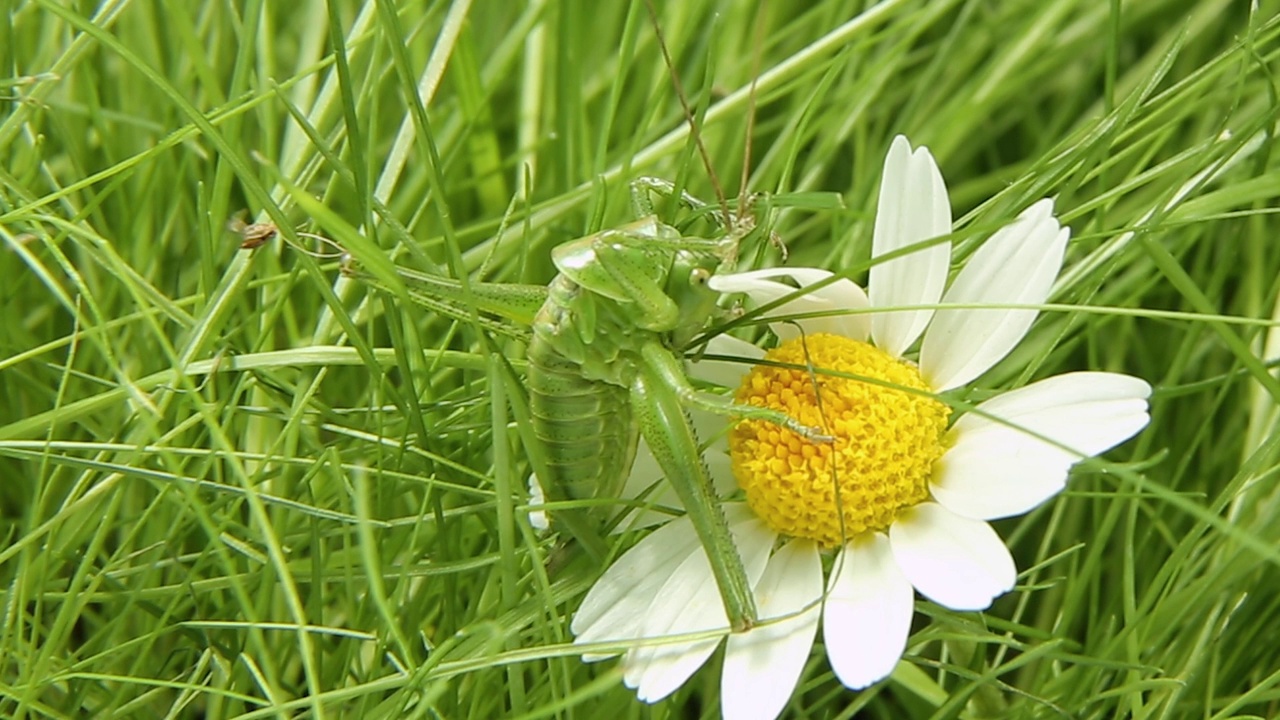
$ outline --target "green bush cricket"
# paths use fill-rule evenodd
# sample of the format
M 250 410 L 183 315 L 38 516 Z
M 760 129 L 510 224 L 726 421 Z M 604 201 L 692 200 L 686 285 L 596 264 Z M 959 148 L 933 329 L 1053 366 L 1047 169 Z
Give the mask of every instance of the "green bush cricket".
M 551 256 L 559 273 L 548 286 L 471 282 L 469 291 L 479 310 L 532 328 L 528 351 L 528 387 L 534 434 L 543 447 L 533 454 L 536 474 L 550 501 L 559 502 L 617 496 L 631 468 L 639 436 L 643 436 L 684 505 L 709 556 L 732 628 L 744 630 L 755 621 L 755 604 L 745 572 L 733 544 L 685 409 L 690 407 L 736 417 L 768 420 L 816 441 L 825 436 L 777 411 L 737 404 L 723 396 L 696 390 L 687 378 L 678 354 L 725 312 L 716 305 L 720 295 L 706 287 L 711 276 L 736 264 L 739 243 L 753 224 L 727 214 L 714 216 L 727 230 L 718 240 L 689 237 L 653 216 L 647 193 L 672 193 L 669 182 L 644 177 L 632 184 L 632 198 L 640 220 L 557 246 Z M 447 278 L 401 270 L 411 298 L 438 312 L 467 319 L 460 282 Z M 590 548 L 599 522 L 578 509 L 556 511 L 554 520 Z M 347 273 L 378 286 L 373 276 L 348 265 Z M 704 211 L 704 204 L 682 193 L 681 202 Z
M 693 197 L 663 179 L 639 178 L 630 184 L 635 221 L 556 246 L 551 253 L 557 275 L 547 286 L 469 282 L 397 268 L 409 298 L 437 312 L 511 334 L 511 328 L 496 324 L 493 317 L 530 328 L 527 348 L 529 408 L 535 448 L 529 448 L 530 462 L 547 499 L 556 505 L 552 518 L 594 556 L 604 558 L 606 551 L 597 533 L 603 522 L 574 502 L 617 497 L 631 469 L 641 435 L 684 506 L 706 552 L 732 628 L 741 632 L 756 622 L 756 608 L 749 581 L 726 524 L 687 412 L 691 408 L 734 417 L 765 420 L 783 426 L 814 442 L 828 440 L 819 430 L 802 425 L 782 412 L 733 403 L 728 397 L 696 390 L 685 373 L 680 354 L 727 314 L 707 282 L 716 273 L 736 270 L 740 243 L 756 229 L 745 187 L 736 213 L 731 213 L 719 187 L 651 7 L 659 45 L 692 131 L 691 135 L 717 190 L 718 209 Z M 650 195 L 673 199 L 718 226 L 717 238 L 694 237 L 657 219 Z M 345 272 L 372 285 L 391 290 L 374 275 L 347 263 Z

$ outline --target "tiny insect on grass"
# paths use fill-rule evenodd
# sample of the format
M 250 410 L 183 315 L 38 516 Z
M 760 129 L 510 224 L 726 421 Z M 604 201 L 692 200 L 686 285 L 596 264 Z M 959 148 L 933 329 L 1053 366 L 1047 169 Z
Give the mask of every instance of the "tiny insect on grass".
M 239 249 L 246 250 L 254 250 L 263 246 L 281 234 L 278 226 L 272 221 L 246 223 L 243 211 L 232 217 L 227 224 L 227 230 L 241 238 Z M 324 245 L 335 249 L 328 252 L 298 248 L 302 252 L 318 259 L 334 259 L 343 257 L 345 253 L 337 243 L 330 239 L 314 233 L 299 231 L 295 231 L 296 237 L 314 240 L 320 245 Z
M 234 217 L 228 223 L 228 230 L 240 236 L 242 240 L 240 249 L 252 250 L 264 245 L 277 236 L 279 232 L 278 227 L 271 221 L 264 222 L 246 223 L 239 217 Z

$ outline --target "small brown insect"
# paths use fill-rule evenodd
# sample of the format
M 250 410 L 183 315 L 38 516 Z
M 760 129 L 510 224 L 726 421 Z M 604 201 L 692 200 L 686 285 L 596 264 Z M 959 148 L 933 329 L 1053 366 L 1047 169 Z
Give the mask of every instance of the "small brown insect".
M 240 247 L 242 249 L 252 250 L 262 246 L 278 235 L 279 231 L 277 226 L 270 221 L 250 224 L 245 223 L 240 214 L 230 219 L 227 226 L 228 230 L 240 236 L 242 241 Z
M 245 223 L 242 212 L 232 217 L 228 222 L 227 227 L 229 231 L 239 236 L 241 240 L 240 249 L 251 250 L 258 248 L 280 235 L 279 227 L 271 221 Z M 295 230 L 297 237 L 316 241 L 318 246 L 326 246 L 333 249 L 332 251 L 311 250 L 295 246 L 300 251 L 320 259 L 330 259 L 342 257 L 345 253 L 341 246 L 333 240 L 317 234 Z
M 240 232 L 243 240 L 241 245 L 241 249 L 254 249 L 263 245 L 275 237 L 278 233 L 278 228 L 271 222 L 247 224 Z

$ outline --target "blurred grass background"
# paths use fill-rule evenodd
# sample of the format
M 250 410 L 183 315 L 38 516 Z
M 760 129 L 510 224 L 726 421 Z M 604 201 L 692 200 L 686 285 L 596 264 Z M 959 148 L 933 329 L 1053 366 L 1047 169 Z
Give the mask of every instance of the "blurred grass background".
M 630 219 L 626 182 L 648 173 L 713 198 L 643 3 L 347 0 L 215 3 L 15 0 L 0 4 L 0 603 L 0 716 L 17 718 L 568 717 L 718 717 L 718 659 L 669 700 L 648 708 L 623 687 L 614 662 L 585 666 L 569 648 L 568 618 L 600 568 L 546 569 L 553 542 L 532 532 L 523 516 L 525 464 L 506 399 L 520 399 L 518 349 L 348 280 L 307 232 L 333 239 L 372 272 L 393 279 L 393 263 L 487 280 L 547 283 L 551 246 Z M 922 600 L 909 652 L 892 679 L 860 694 L 842 689 L 817 649 L 787 712 L 788 717 L 1269 718 L 1280 703 L 1280 494 L 1276 493 L 1280 262 L 1277 54 L 1277 3 L 1210 0 L 819 1 L 806 3 L 659 2 L 659 24 L 697 111 L 716 174 L 732 197 L 744 165 L 795 265 L 821 265 L 864 281 L 880 164 L 895 133 L 932 148 L 953 193 L 961 256 L 1037 197 L 1052 196 L 1074 235 L 1057 292 L 1026 343 L 984 380 L 977 393 L 1084 367 L 1129 372 L 1155 385 L 1151 428 L 1106 459 L 1077 468 L 1067 493 L 1028 516 L 999 523 L 1023 570 L 1018 588 L 983 615 L 952 613 Z M 246 251 L 227 223 L 240 213 L 279 226 L 281 238 Z M 778 263 L 776 252 L 752 248 L 751 263 Z

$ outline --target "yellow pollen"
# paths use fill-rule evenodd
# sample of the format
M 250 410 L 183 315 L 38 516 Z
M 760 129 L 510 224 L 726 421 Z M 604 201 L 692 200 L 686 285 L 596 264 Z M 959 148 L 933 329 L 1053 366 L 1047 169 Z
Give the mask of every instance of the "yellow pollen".
M 803 424 L 821 429 L 835 439 L 830 443 L 816 443 L 765 420 L 742 420 L 729 435 L 733 471 L 754 512 L 778 532 L 832 546 L 865 531 L 888 529 L 900 511 L 926 499 L 933 464 L 944 452 L 943 438 L 951 409 L 934 398 L 916 367 L 864 342 L 829 334 L 817 334 L 785 343 L 767 354 L 766 361 L 794 366 L 758 365 L 746 376 L 736 395 L 738 402 L 780 410 Z M 814 377 L 821 388 L 821 407 L 815 402 Z M 839 377 L 822 371 L 831 371 L 869 380 Z

